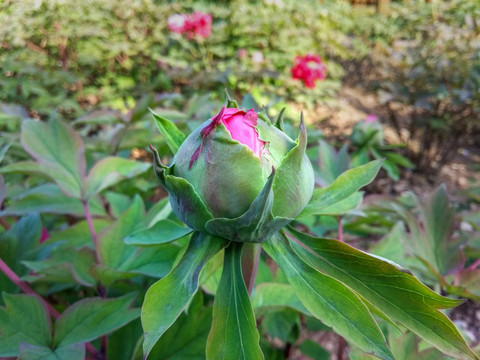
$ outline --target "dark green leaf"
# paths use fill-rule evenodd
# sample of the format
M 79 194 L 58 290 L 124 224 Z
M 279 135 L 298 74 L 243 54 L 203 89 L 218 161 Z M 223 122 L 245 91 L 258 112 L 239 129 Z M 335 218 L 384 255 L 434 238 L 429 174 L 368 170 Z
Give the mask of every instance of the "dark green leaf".
M 88 342 L 113 331 L 132 321 L 140 315 L 139 309 L 131 309 L 130 307 L 136 295 L 134 294 L 129 294 L 122 297 L 114 299 L 89 298 L 77 302 L 65 310 L 56 322 L 55 329 L 54 342 L 55 346 L 62 347 L 72 344 Z
M 25 343 L 20 344 L 20 355 L 18 360 L 85 360 L 85 344 L 74 344 L 64 347 L 58 348 L 54 350 L 47 346 L 37 346 Z
M 182 259 L 174 269 L 164 278 L 160 280 L 150 287 L 146 294 L 142 309 L 142 323 L 144 330 L 144 342 L 143 347 L 145 356 L 148 356 L 155 344 L 165 332 L 175 321 L 186 307 L 188 303 L 198 289 L 198 277 L 201 269 L 208 260 L 225 246 L 225 241 L 221 239 L 202 233 L 193 233 L 189 246 Z
M 124 238 L 124 242 L 127 244 L 139 245 L 140 246 L 161 244 L 170 242 L 178 239 L 192 232 L 190 228 L 183 226 L 181 226 L 170 220 L 167 219 L 158 221 L 155 225 L 148 229 L 144 229 L 136 231 Z
M 328 360 L 332 357 L 331 356 L 330 352 L 312 340 L 308 339 L 306 340 L 300 344 L 299 349 L 302 353 L 303 354 L 314 360 Z
M 183 313 L 165 333 L 156 344 L 148 357 L 149 360 L 204 360 L 207 337 L 211 326 L 212 316 L 211 308 L 201 308 L 197 311 L 193 311 L 190 307 L 188 314 Z
M 279 234 L 270 241 L 263 243 L 262 247 L 277 263 L 283 271 L 299 298 L 310 312 L 345 338 L 368 352 L 370 352 L 383 359 L 393 359 L 385 340 L 378 326 L 366 306 L 354 292 L 338 281 L 319 272 L 305 263 L 296 255 L 283 234 Z
M 0 309 L 0 356 L 17 356 L 19 353 L 19 347 L 21 343 L 26 343 L 38 346 L 51 346 L 52 337 L 51 334 L 51 324 L 50 317 L 41 301 L 36 297 L 32 295 L 11 295 L 3 292 L 3 297 L 6 307 Z
M 241 265 L 241 257 L 243 244 L 237 243 L 231 243 L 225 250 L 225 255 L 223 271 L 219 286 L 217 290 L 213 307 L 213 317 L 212 326 L 208 338 L 206 352 L 208 359 L 240 359 L 249 360 L 264 359 L 259 344 L 259 336 L 256 326 L 255 318 L 246 287 L 243 279 Z

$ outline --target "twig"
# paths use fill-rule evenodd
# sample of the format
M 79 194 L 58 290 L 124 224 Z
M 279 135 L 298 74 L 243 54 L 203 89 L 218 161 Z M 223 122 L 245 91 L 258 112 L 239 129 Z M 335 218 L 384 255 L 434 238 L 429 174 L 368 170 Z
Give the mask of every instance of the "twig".
M 475 270 L 479 265 L 480 267 L 480 258 L 478 259 L 468 267 L 468 270 Z
M 47 302 L 39 295 L 25 282 L 21 281 L 18 275 L 0 258 L 0 270 L 19 288 L 25 293 L 37 297 L 43 304 L 54 318 L 57 319 L 60 315 L 58 311 L 51 305 Z
M 86 219 L 88 224 L 89 230 L 94 246 L 96 257 L 97 263 L 100 264 L 102 263 L 101 260 L 98 241 L 98 237 L 95 231 L 95 229 L 93 223 L 93 219 L 86 200 L 82 200 L 82 202 Z
M 338 239 L 340 242 L 344 242 L 343 237 L 343 232 L 342 219 L 341 215 L 337 217 L 338 223 Z

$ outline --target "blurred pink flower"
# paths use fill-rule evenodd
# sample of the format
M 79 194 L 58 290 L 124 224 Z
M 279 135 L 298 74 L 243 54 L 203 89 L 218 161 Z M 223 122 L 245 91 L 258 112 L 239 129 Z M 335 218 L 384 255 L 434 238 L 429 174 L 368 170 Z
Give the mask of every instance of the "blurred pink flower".
M 237 56 L 239 59 L 243 59 L 248 57 L 248 53 L 246 49 L 242 48 L 237 51 Z
M 364 120 L 365 123 L 372 123 L 377 121 L 378 119 L 378 117 L 377 116 L 373 114 L 369 114 Z
M 262 52 L 260 51 L 256 51 L 252 53 L 252 61 L 257 64 L 260 64 L 264 62 L 264 57 Z
M 189 16 L 184 14 L 174 14 L 169 17 L 167 21 L 168 25 L 168 27 L 172 32 L 181 34 L 188 30 L 187 29 L 189 25 Z
M 195 38 L 195 36 L 207 38 L 211 33 L 212 15 L 200 12 L 195 12 L 192 14 L 175 14 L 169 17 L 167 21 L 168 27 L 172 32 L 182 34 L 186 34 L 189 39 Z
M 41 236 L 39 242 L 42 243 L 47 240 L 50 236 L 49 232 L 48 231 L 45 227 L 42 227 Z
M 303 81 L 305 87 L 311 88 L 315 88 L 315 81 L 320 80 L 324 80 L 326 77 L 326 66 L 324 65 L 320 56 L 313 54 L 307 54 L 304 56 L 298 56 L 295 58 L 293 67 L 291 69 L 291 74 L 293 79 L 297 79 Z

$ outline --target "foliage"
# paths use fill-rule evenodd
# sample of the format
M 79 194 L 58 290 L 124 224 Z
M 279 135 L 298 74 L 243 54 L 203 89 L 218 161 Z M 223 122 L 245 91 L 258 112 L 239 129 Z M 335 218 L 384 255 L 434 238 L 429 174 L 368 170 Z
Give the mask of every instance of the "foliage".
M 363 20 L 355 31 L 369 42 L 371 50 L 367 56 L 372 74 L 366 81 L 370 81 L 372 87 L 377 90 L 399 138 L 404 142 L 409 144 L 410 156 L 418 166 L 433 173 L 437 171 L 456 154 L 458 149 L 466 144 L 475 143 L 480 130 L 479 115 L 480 74 L 478 64 L 480 31 L 478 15 L 478 2 L 456 1 L 425 4 L 415 3 L 392 6 L 393 12 L 386 18 L 380 17 L 375 18 L 376 26 Z

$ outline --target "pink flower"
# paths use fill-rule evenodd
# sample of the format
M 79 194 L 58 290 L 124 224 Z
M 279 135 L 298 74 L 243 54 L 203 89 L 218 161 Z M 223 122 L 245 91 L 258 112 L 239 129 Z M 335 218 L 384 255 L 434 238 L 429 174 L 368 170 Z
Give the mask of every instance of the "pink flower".
M 260 64 L 264 62 L 264 57 L 262 52 L 260 51 L 254 51 L 252 55 L 252 61 L 257 64 Z
M 252 109 L 246 111 L 235 108 L 228 108 L 222 107 L 219 113 L 210 119 L 210 123 L 202 129 L 200 133 L 203 138 L 202 144 L 199 145 L 190 158 L 189 167 L 190 169 L 197 160 L 203 149 L 204 144 L 207 137 L 214 129 L 217 126 L 223 123 L 233 139 L 244 145 L 248 146 L 254 153 L 257 157 L 261 158 L 262 151 L 266 143 L 259 139 L 259 135 L 255 127 L 257 124 L 258 114 Z
M 265 145 L 265 142 L 259 139 L 259 135 L 255 127 L 257 124 L 258 115 L 253 109 L 246 111 L 235 108 L 226 108 L 221 120 L 234 139 L 247 146 L 260 158 L 263 149 Z
M 365 124 L 366 123 L 372 123 L 377 121 L 378 119 L 378 117 L 376 115 L 370 114 L 364 119 Z
M 169 17 L 167 22 L 169 28 L 172 32 L 182 34 L 186 34 L 190 40 L 196 36 L 205 38 L 210 36 L 211 32 L 212 16 L 208 14 L 200 12 L 195 12 L 192 14 L 176 14 Z
M 297 56 L 294 61 L 294 64 L 291 70 L 291 74 L 293 79 L 298 79 L 303 81 L 305 87 L 311 88 L 315 88 L 315 81 L 320 80 L 324 80 L 326 77 L 326 68 L 321 59 L 320 56 L 312 54 L 307 54 L 304 56 Z

